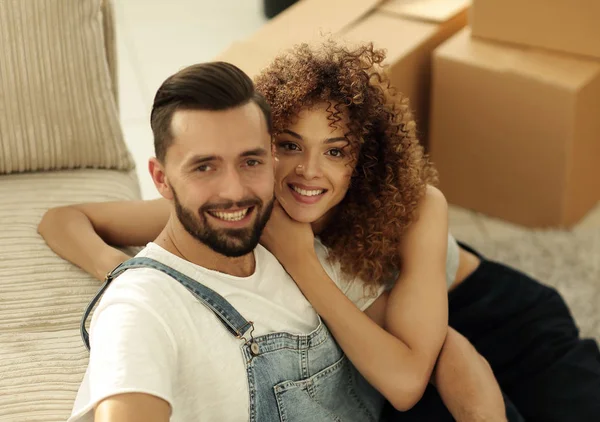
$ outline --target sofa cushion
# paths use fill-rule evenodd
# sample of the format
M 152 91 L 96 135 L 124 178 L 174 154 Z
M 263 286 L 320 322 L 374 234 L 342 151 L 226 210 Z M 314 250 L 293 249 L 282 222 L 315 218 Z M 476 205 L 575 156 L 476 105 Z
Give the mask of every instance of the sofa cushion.
M 87 364 L 88 354 L 79 336 L 79 323 L 85 307 L 101 284 L 52 252 L 37 232 L 37 226 L 46 210 L 51 207 L 81 202 L 138 199 L 140 194 L 135 173 L 128 172 L 86 169 L 54 172 L 17 174 L 0 176 L 0 287 L 0 421 L 65 421 L 69 415 Z
M 105 51 L 110 78 L 112 83 L 113 95 L 117 108 L 119 108 L 118 97 L 118 63 L 116 37 L 115 21 L 113 0 L 102 0 L 103 33 L 105 45 Z
M 133 168 L 133 162 L 125 146 L 119 122 L 107 61 L 100 0 L 50 0 L 38 1 L 0 0 L 0 174 L 29 171 L 86 167 L 120 169 L 124 170 Z

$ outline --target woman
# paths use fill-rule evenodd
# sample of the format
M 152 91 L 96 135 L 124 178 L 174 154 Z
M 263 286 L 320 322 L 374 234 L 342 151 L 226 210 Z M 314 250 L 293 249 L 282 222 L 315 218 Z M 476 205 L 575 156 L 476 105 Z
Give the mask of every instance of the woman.
M 276 196 L 282 207 L 275 210 L 262 242 L 276 255 L 323 318 L 350 359 L 380 392 L 394 387 L 378 373 L 373 373 L 364 345 L 385 343 L 396 360 L 403 356 L 414 364 L 412 373 L 399 373 L 390 366 L 387 379 L 415 380 L 413 394 L 420 397 L 446 335 L 446 307 L 445 278 L 450 283 L 450 325 L 466 335 L 492 365 L 502 388 L 527 420 L 592 420 L 598 413 L 597 403 L 600 375 L 597 345 L 579 340 L 571 315 L 556 292 L 509 268 L 488 261 L 448 237 L 446 207 L 443 195 L 429 184 L 435 182 L 435 174 L 417 141 L 407 103 L 394 93 L 379 70 L 384 54 L 368 46 L 350 50 L 329 44 L 316 53 L 305 46 L 275 60 L 259 77 L 256 84 L 273 108 L 274 146 L 279 162 L 276 173 Z M 144 203 L 87 204 L 48 212 L 39 229 L 54 250 L 99 278 L 128 256 L 106 245 L 142 245 L 154 239 L 167 221 L 168 205 L 163 200 Z M 335 261 L 348 281 L 333 289 L 331 279 L 319 265 L 298 265 L 298 261 L 310 262 L 316 250 L 318 257 Z M 434 390 L 429 389 L 414 414 L 440 416 L 441 406 Z M 397 339 L 404 340 L 404 347 L 371 327 L 346 297 Z M 51 231 L 66 221 L 73 236 Z M 367 332 L 374 334 L 371 338 L 356 337 Z M 415 356 L 411 349 L 424 351 L 422 356 Z M 313 232 L 321 239 L 313 244 Z M 296 242 L 289 242 L 291 232 Z

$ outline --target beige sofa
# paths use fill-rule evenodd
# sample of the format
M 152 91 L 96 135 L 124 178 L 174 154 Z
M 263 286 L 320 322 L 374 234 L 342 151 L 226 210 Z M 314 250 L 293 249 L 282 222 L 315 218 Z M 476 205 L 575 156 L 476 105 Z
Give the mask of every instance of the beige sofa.
M 3 0 L 0 6 L 0 421 L 66 421 L 87 363 L 88 354 L 79 336 L 79 324 L 84 307 L 99 287 L 99 283 L 54 254 L 37 233 L 37 226 L 44 212 L 50 207 L 79 202 L 134 199 L 140 196 L 132 160 L 123 141 L 116 104 L 116 68 L 111 5 L 101 0 L 64 0 L 38 1 Z

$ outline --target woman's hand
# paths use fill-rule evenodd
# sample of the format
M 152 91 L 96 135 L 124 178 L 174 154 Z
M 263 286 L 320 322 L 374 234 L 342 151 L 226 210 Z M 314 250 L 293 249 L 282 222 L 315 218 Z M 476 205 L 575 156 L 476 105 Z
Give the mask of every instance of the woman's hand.
M 291 218 L 282 207 L 276 199 L 273 210 L 270 218 L 262 234 L 260 243 L 272 253 L 289 272 L 288 267 L 302 263 L 301 258 L 309 254 L 314 254 L 314 235 L 310 224 L 296 221 Z

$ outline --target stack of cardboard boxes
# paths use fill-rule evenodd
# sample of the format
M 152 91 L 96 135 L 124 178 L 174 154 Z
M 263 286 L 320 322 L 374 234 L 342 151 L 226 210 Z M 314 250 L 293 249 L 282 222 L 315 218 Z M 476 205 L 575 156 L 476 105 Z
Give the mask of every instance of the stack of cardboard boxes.
M 600 25 L 600 0 L 301 0 L 264 25 L 248 39 L 235 43 L 216 59 L 233 62 L 254 77 L 279 54 L 298 43 L 318 43 L 329 37 L 348 43 L 373 42 L 376 48 L 386 48 L 391 82 L 400 91 L 409 97 L 423 144 L 429 149 L 440 172 L 441 188 L 452 203 L 527 226 L 568 226 L 580 219 L 600 198 Z M 472 29 L 466 28 L 469 12 Z
M 426 145 L 429 112 L 432 51 L 440 44 L 466 26 L 469 0 L 301 0 L 267 23 L 247 40 L 236 43 L 216 58 L 234 63 L 253 77 L 270 63 L 276 55 L 297 44 L 303 43 L 316 44 L 330 38 L 349 44 L 373 42 L 375 47 L 387 50 L 387 62 L 392 84 L 401 92 L 409 97 L 420 132 L 421 141 Z
M 440 172 L 441 188 L 451 203 L 530 227 L 571 226 L 583 217 L 600 199 L 600 24 L 600 2 L 593 0 L 473 0 L 469 28 L 463 29 L 435 50 L 433 59 L 432 108 L 429 145 L 432 157 Z

